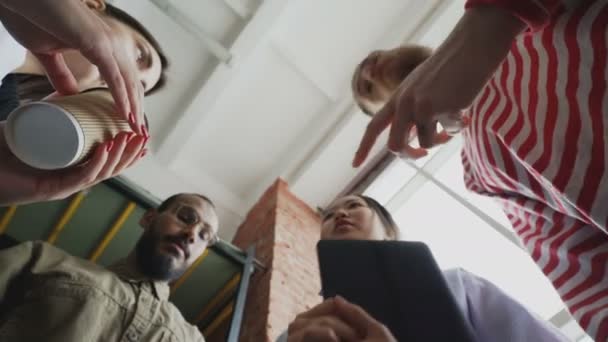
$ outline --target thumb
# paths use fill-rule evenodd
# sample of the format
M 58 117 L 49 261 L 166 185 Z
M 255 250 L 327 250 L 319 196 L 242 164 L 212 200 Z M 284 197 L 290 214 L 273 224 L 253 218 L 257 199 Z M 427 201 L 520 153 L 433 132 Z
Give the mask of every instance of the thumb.
M 48 78 L 54 88 L 62 95 L 66 95 L 75 94 L 79 92 L 77 81 L 71 71 L 68 67 L 62 54 L 58 52 L 46 54 L 39 53 L 35 55 L 45 69 Z

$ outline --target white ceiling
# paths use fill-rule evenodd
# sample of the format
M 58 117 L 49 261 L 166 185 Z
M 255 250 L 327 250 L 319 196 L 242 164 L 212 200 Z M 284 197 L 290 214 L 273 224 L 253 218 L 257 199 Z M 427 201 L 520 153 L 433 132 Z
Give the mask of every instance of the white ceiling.
M 378 0 L 205 0 L 181 0 L 167 1 L 179 12 L 161 10 L 163 0 L 115 0 L 115 4 L 131 13 L 145 24 L 161 42 L 171 61 L 168 88 L 146 100 L 146 108 L 152 127 L 152 154 L 127 172 L 127 177 L 161 198 L 180 191 L 199 191 L 213 198 L 219 208 L 223 237 L 229 240 L 247 211 L 264 190 L 279 176 L 288 181 L 293 191 L 312 206 L 325 205 L 358 173 L 349 164 L 368 119 L 353 106 L 349 88 L 351 74 L 355 65 L 372 49 L 393 47 L 404 42 L 422 41 L 435 46 L 452 27 L 462 8 L 460 1 Z M 228 63 L 219 59 L 230 56 Z

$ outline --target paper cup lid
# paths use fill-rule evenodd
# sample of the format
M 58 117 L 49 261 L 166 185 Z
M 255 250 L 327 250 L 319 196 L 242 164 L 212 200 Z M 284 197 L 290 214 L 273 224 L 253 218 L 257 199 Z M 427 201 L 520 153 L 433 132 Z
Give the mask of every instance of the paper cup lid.
M 64 168 L 74 163 L 82 153 L 84 146 L 84 135 L 80 126 L 73 116 L 58 106 L 43 102 L 33 102 L 15 109 L 9 116 L 5 125 L 5 134 L 7 143 L 13 154 L 25 163 L 35 168 L 48 170 Z

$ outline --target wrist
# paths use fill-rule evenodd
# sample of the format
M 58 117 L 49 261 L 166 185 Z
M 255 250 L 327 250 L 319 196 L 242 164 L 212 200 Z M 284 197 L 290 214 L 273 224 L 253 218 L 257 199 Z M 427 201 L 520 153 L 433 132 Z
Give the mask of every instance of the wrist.
M 483 45 L 479 47 L 493 47 L 508 50 L 516 37 L 525 30 L 526 26 L 524 22 L 507 10 L 500 7 L 490 6 L 481 6 L 467 9 L 460 22 L 458 23 L 457 28 L 465 32 L 468 37 L 474 38 L 476 43 Z
M 485 68 L 494 70 L 507 55 L 516 36 L 526 28 L 525 23 L 506 10 L 500 8 L 488 6 L 482 6 L 468 9 L 447 38 L 434 54 L 442 54 L 449 59 L 445 61 L 459 59 L 455 56 L 475 60 L 476 68 L 480 70 Z

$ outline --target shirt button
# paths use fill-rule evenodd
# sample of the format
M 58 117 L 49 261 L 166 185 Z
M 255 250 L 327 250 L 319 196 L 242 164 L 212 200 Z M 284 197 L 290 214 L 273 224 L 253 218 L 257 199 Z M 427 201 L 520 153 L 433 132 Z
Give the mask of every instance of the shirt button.
M 133 331 L 129 331 L 127 334 L 127 338 L 131 341 L 137 341 L 138 337 L 137 333 Z

